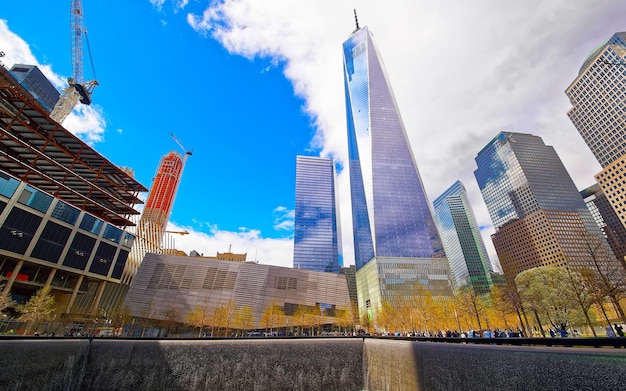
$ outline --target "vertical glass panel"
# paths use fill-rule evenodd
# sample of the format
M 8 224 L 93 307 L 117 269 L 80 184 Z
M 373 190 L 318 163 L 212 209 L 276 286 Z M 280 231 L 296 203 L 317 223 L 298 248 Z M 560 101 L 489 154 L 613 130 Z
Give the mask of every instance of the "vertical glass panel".
M 19 181 L 0 171 L 0 194 L 8 198 L 12 197 L 16 189 L 19 184 Z
M 122 230 L 116 227 L 109 224 L 107 224 L 103 235 L 104 238 L 110 241 L 117 243 L 119 242 L 123 232 Z
M 18 202 L 22 204 L 30 207 L 43 213 L 46 213 L 53 199 L 53 197 L 33 188 L 29 186 L 26 186 L 18 198 Z
M 80 228 L 92 233 L 96 235 L 99 235 L 103 225 L 104 225 L 103 221 L 96 218 L 88 214 L 85 214 L 80 224 Z
M 77 220 L 80 213 L 78 209 L 64 202 L 59 200 L 56 204 L 52 213 L 52 217 L 73 225 L 75 224 Z

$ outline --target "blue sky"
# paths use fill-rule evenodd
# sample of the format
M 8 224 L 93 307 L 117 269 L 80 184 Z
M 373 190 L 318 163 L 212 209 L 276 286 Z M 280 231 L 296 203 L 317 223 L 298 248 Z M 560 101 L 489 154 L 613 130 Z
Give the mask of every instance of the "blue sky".
M 564 92 L 588 54 L 616 31 L 625 31 L 626 3 L 616 0 L 547 1 L 475 0 L 466 4 L 451 0 L 432 2 L 390 1 L 188 0 L 83 0 L 85 19 L 98 82 L 91 107 L 80 106 L 63 124 L 117 165 L 134 168 L 136 179 L 149 188 L 160 158 L 171 150 L 181 150 L 169 134 L 173 132 L 187 149 L 192 149 L 171 217 L 172 230 L 188 230 L 192 234 L 175 238 L 177 247 L 212 255 L 219 251 L 247 252 L 250 260 L 291 267 L 296 154 L 332 156 L 342 165 L 347 155 L 341 55 L 341 45 L 354 28 L 353 7 L 358 9 L 360 25 L 369 25 L 381 50 L 430 201 L 459 179 L 466 185 L 490 254 L 495 258 L 489 235 L 494 232 L 473 176 L 475 154 L 501 130 L 534 133 L 553 145 L 580 189 L 591 184 L 600 167 L 565 114 L 570 106 Z M 2 60 L 8 68 L 14 63 L 37 63 L 60 88 L 71 71 L 69 20 L 69 1 L 28 0 L 4 3 L 0 12 L 0 50 L 7 54 Z M 344 171 L 339 177 L 345 264 L 353 264 L 347 176 Z M 94 78 L 86 55 L 85 79 Z

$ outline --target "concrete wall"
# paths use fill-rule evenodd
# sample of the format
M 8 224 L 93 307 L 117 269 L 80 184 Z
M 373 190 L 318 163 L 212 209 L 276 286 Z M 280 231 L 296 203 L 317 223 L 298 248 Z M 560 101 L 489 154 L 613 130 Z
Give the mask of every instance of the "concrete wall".
M 165 340 L 85 339 L 30 339 L 0 340 L 0 389 L 5 390 L 335 390 L 520 390 L 569 389 L 598 391 L 622 389 L 626 381 L 626 349 L 598 348 L 525 347 L 422 342 L 351 338 L 323 339 Z

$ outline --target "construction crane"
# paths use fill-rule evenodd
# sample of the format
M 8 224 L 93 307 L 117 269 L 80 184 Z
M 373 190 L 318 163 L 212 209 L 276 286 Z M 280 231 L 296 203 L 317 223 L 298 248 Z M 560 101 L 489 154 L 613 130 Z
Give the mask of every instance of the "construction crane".
M 190 233 L 186 230 L 182 231 L 169 231 L 167 230 L 163 232 L 166 233 L 178 234 L 182 236 L 189 234 Z
M 182 144 L 173 133 L 170 132 L 169 134 L 178 145 L 183 151 L 184 152 L 183 165 L 183 167 L 185 163 L 189 156 L 191 156 L 193 152 L 193 149 L 189 150 L 186 150 L 184 146 Z
M 84 27 L 83 16 L 82 0 L 72 0 L 70 12 L 71 38 L 71 50 L 73 74 L 68 80 L 68 84 L 59 100 L 52 111 L 50 117 L 59 123 L 63 122 L 79 101 L 83 104 L 87 105 L 91 104 L 91 97 L 95 88 L 99 84 L 95 77 L 95 71 L 93 64 L 89 42 L 87 36 L 87 31 Z M 94 80 L 85 82 L 83 71 L 83 46 L 86 44 L 92 69 Z

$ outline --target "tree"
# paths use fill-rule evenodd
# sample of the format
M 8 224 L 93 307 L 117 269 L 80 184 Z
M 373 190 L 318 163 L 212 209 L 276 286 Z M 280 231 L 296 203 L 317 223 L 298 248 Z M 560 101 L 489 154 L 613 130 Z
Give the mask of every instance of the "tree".
M 597 235 L 588 234 L 582 236 L 581 240 L 584 252 L 589 256 L 589 266 L 593 273 L 583 273 L 588 287 L 597 298 L 598 303 L 602 308 L 603 312 L 602 302 L 606 299 L 610 301 L 617 312 L 623 323 L 626 323 L 626 314 L 624 310 L 621 306 L 622 299 L 626 298 L 626 276 L 625 271 L 621 264 L 616 260 L 607 255 L 607 252 L 601 237 Z
M 11 308 L 16 306 L 16 302 L 12 300 L 10 295 L 8 292 L 5 296 L 1 290 L 0 292 L 0 312 L 1 312 L 8 308 Z
M 344 332 L 347 332 L 348 327 L 354 327 L 354 317 L 350 309 L 345 307 L 337 310 L 337 315 L 335 318 L 336 323 L 339 327 L 341 332 L 342 326 Z
M 50 292 L 50 286 L 45 286 L 39 290 L 31 297 L 27 303 L 17 306 L 16 310 L 21 313 L 18 320 L 28 322 L 23 335 L 26 335 L 33 324 L 44 321 L 48 321 L 53 318 L 53 314 L 56 308 L 54 298 Z
M 473 287 L 469 285 L 465 285 L 458 290 L 457 295 L 457 300 L 461 310 L 477 320 L 478 329 L 483 329 L 481 317 L 486 317 L 487 303 L 483 296 L 477 293 Z
M 113 327 L 119 328 L 123 328 L 127 324 L 131 322 L 132 318 L 130 309 L 127 305 L 123 305 L 118 307 L 113 314 L 112 319 L 112 323 Z
M 281 306 L 274 301 L 264 310 L 264 311 L 261 317 L 261 324 L 265 327 L 266 331 L 272 332 L 274 327 L 278 327 L 285 324 L 285 315 L 283 310 Z
M 180 317 L 180 311 L 176 308 L 172 306 L 167 307 L 162 313 L 162 319 L 161 324 L 162 322 L 163 327 L 167 328 L 168 334 L 169 335 L 170 328 L 174 327 L 177 324 Z
M 188 312 L 185 317 L 185 323 L 190 325 L 193 327 L 199 327 L 198 337 L 200 338 L 204 329 L 204 325 L 205 327 L 210 317 L 206 306 L 197 305 L 194 309 Z
M 243 306 L 237 313 L 235 319 L 235 324 L 237 328 L 241 329 L 244 333 L 251 329 L 254 323 L 254 318 L 251 306 Z
M 233 300 L 231 298 L 225 305 L 217 307 L 214 312 L 213 317 L 213 325 L 219 328 L 224 328 L 224 336 L 227 336 L 229 330 L 235 319 L 237 313 L 237 309 L 235 305 Z
M 593 333 L 594 337 L 598 337 L 593 325 L 590 314 L 591 308 L 596 300 L 595 299 L 592 293 L 585 285 L 585 280 L 581 274 L 576 272 L 572 271 L 567 266 L 566 270 L 568 278 L 568 283 L 565 287 L 569 292 L 569 296 L 578 304 L 585 318 L 586 323 Z
M 309 307 L 304 305 L 298 305 L 292 317 L 295 325 L 300 327 L 300 334 L 303 335 L 303 330 L 305 326 L 309 326 L 310 312 L 311 312 Z
M 534 312 L 542 335 L 545 336 L 541 320 L 549 322 L 555 329 L 564 328 L 568 325 L 579 323 L 582 318 L 582 311 L 578 308 L 576 296 L 573 291 L 567 269 L 559 266 L 543 266 L 523 271 L 517 275 L 515 280 L 524 304 L 528 305 Z

